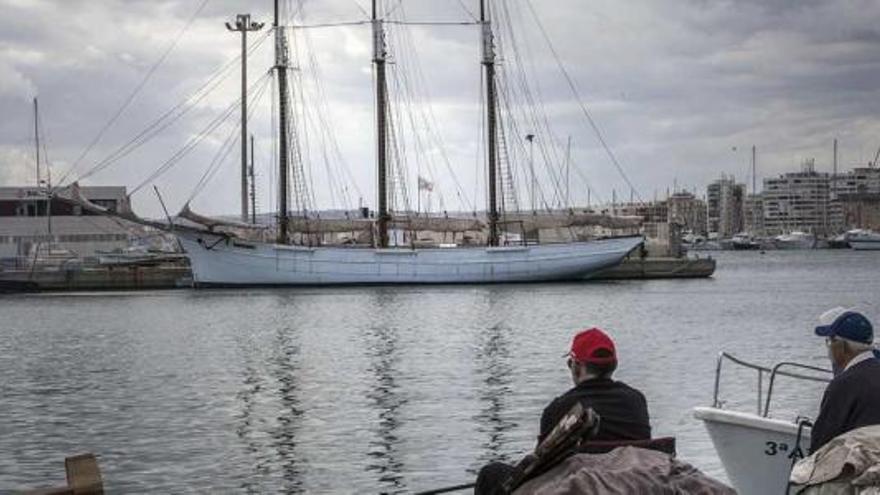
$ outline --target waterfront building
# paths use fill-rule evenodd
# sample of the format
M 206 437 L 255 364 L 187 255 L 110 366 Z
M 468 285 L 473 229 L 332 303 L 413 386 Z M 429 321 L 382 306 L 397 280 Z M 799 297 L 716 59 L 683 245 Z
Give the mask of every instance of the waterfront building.
M 840 203 L 830 198 L 832 174 L 815 172 L 815 162 L 811 159 L 803 163 L 801 171 L 784 174 L 775 178 L 765 178 L 763 194 L 764 227 L 767 234 L 773 235 L 795 231 L 803 231 L 825 236 L 842 230 L 843 219 Z
M 683 231 L 689 231 L 695 234 L 699 234 L 704 236 L 708 234 L 707 223 L 707 213 L 706 202 L 698 198 L 692 193 L 685 191 L 675 192 L 667 201 L 667 221 L 670 223 L 675 223 L 679 225 Z
M 842 195 L 853 194 L 880 194 L 880 169 L 873 166 L 867 167 L 857 167 L 848 172 L 835 175 L 832 179 L 832 195 L 835 197 Z
M 645 203 L 633 202 L 612 204 L 610 208 L 602 208 L 601 212 L 615 217 L 634 218 L 639 218 L 643 222 L 652 222 L 665 223 L 668 219 L 668 206 L 667 201 L 654 201 Z
M 751 234 L 760 236 L 764 234 L 764 218 L 763 195 L 759 193 L 755 194 L 747 194 L 744 204 L 743 217 L 745 231 Z
M 844 230 L 855 229 L 869 229 L 880 233 L 880 194 L 865 193 L 839 194 L 839 201 L 842 211 Z
M 707 189 L 707 215 L 708 231 L 718 233 L 719 238 L 729 238 L 742 231 L 744 227 L 743 218 L 743 209 L 745 194 L 745 185 L 736 182 L 734 177 L 722 175 L 721 179 L 710 184 Z
M 126 247 L 135 227 L 120 220 L 83 211 L 80 207 L 54 198 L 49 206 L 45 188 L 29 187 L 0 187 L 0 258 L 11 258 L 31 255 L 34 249 L 43 246 L 50 246 L 54 249 L 64 249 L 83 257 L 94 255 L 96 250 L 109 250 Z M 99 187 L 81 187 L 81 194 L 95 204 L 114 210 L 127 200 L 125 187 Z

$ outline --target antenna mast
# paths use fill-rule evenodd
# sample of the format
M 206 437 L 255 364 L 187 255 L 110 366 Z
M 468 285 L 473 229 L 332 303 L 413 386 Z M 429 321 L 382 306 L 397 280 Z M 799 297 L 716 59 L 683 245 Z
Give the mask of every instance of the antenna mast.
M 238 14 L 234 25 L 227 22 L 226 26 L 229 31 L 237 32 L 241 32 L 241 58 L 242 62 L 241 71 L 241 181 L 241 218 L 242 222 L 248 222 L 248 174 L 247 153 L 248 145 L 247 138 L 248 134 L 247 125 L 247 33 L 250 31 L 258 31 L 263 27 L 263 23 L 252 22 L 250 14 Z
M 386 54 L 382 21 L 377 16 L 377 0 L 372 0 L 373 55 L 373 62 L 376 72 L 377 141 L 378 215 L 377 222 L 378 238 L 377 247 L 384 248 L 388 247 L 388 228 L 389 218 L 387 202 L 387 95 L 385 67 L 386 61 Z
M 493 36 L 486 4 L 486 0 L 480 0 L 480 20 L 482 28 L 482 46 L 483 52 L 482 63 L 485 69 L 487 110 L 487 117 L 486 122 L 487 126 L 488 176 L 488 194 L 489 206 L 488 213 L 489 233 L 487 241 L 488 246 L 497 246 L 499 242 L 498 224 L 499 214 L 497 208 L 496 178 L 497 166 L 497 125 L 495 75 L 495 57 Z

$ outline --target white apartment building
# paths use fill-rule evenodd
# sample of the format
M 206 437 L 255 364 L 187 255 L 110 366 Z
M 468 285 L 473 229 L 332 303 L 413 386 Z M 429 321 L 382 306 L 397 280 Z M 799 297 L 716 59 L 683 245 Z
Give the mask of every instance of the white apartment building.
M 787 173 L 775 178 L 764 178 L 763 200 L 764 226 L 766 233 L 771 235 L 798 230 L 822 235 L 826 235 L 839 231 L 842 224 L 842 211 L 838 202 L 831 199 L 831 174 L 816 172 L 813 159 L 804 163 L 800 172 Z
M 764 216 L 764 203 L 762 194 L 748 194 L 744 203 L 743 218 L 745 231 L 753 235 L 763 235 L 765 231 Z
M 880 194 L 880 168 L 873 167 L 858 167 L 848 172 L 838 174 L 832 178 L 832 193 L 835 197 L 850 194 Z
M 745 194 L 745 184 L 737 184 L 734 177 L 722 175 L 722 178 L 710 184 L 707 189 L 707 211 L 709 232 L 717 232 L 720 238 L 729 238 L 742 231 L 744 226 L 743 217 L 743 209 Z

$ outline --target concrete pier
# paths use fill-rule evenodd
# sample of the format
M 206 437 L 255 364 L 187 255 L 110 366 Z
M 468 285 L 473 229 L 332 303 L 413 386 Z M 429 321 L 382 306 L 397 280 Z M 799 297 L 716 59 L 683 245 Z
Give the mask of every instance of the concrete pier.
M 134 265 L 121 265 L 85 267 L 75 269 L 9 270 L 0 271 L 0 292 L 76 291 L 127 290 L 167 289 L 192 287 L 192 275 L 187 265 L 175 263 L 152 266 Z M 711 277 L 717 264 L 713 258 L 678 258 L 634 257 L 625 259 L 622 264 L 599 273 L 589 279 L 595 280 L 620 279 L 699 278 Z
M 636 257 L 627 258 L 619 265 L 603 271 L 590 278 L 594 279 L 657 279 L 680 278 L 705 278 L 713 276 L 716 266 L 716 261 L 711 258 L 669 258 Z
M 191 286 L 191 274 L 188 266 L 176 264 L 174 265 L 144 266 L 132 265 L 126 266 L 92 267 L 70 270 L 59 269 L 55 270 L 41 270 L 27 271 L 23 270 L 7 271 L 0 271 L 0 289 L 6 287 L 6 292 L 40 291 L 125 290 L 166 289 Z

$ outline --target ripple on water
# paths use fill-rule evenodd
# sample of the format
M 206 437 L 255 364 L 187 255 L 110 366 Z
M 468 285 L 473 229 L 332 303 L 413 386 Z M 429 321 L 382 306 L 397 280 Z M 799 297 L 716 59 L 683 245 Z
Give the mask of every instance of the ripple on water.
M 574 330 L 595 324 L 607 328 L 617 340 L 621 362 L 618 377 L 646 392 L 656 435 L 677 435 L 680 457 L 717 476 L 724 476 L 703 426 L 692 418 L 691 408 L 711 402 L 715 357 L 721 349 L 763 364 L 786 358 L 824 365 L 823 344 L 809 336 L 815 315 L 831 305 L 859 305 L 876 319 L 880 316 L 878 260 L 863 253 L 719 253 L 719 273 L 711 280 L 493 286 L 156 292 L 112 294 L 14 296 L 0 299 L 0 391 L 4 400 L 0 413 L 0 489 L 20 489 L 64 481 L 60 463 L 67 454 L 85 451 L 97 452 L 110 491 L 127 493 L 148 492 L 405 492 L 468 481 L 484 462 L 515 459 L 534 445 L 541 409 L 570 385 L 562 354 Z M 815 410 L 822 388 L 780 382 L 772 409 L 784 417 Z M 755 374 L 728 369 L 720 391 L 729 408 L 755 409 Z

